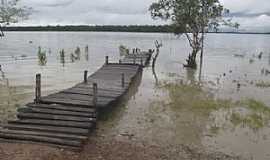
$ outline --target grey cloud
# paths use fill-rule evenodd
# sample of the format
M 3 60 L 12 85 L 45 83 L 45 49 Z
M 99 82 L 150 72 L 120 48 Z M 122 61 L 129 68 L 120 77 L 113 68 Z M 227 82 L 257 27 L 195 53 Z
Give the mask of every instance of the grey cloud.
M 233 12 L 235 13 L 230 13 L 229 16 L 232 17 L 248 17 L 252 18 L 253 17 L 257 17 L 263 15 L 265 15 L 270 16 L 270 12 L 260 12 L 256 13 L 242 12 Z
M 148 13 L 148 8 L 152 2 L 157 1 L 158 0 L 22 0 L 22 3 L 29 6 L 34 8 L 37 12 L 32 15 L 29 20 L 23 22 L 19 24 L 24 25 L 37 25 L 76 24 L 94 25 L 95 24 L 107 25 L 109 24 L 113 25 L 140 24 L 162 24 L 167 23 L 162 21 L 156 21 L 152 20 L 149 11 Z M 268 22 L 270 17 L 270 0 L 220 0 L 226 9 L 227 7 L 231 12 L 230 16 L 235 20 L 241 24 L 241 28 L 250 28 L 256 24 L 256 27 L 261 28 L 270 28 L 270 22 Z
M 68 0 L 70 1 L 57 2 L 48 4 L 44 4 L 43 6 L 50 7 L 59 7 L 68 6 L 72 4 L 73 2 L 73 0 Z

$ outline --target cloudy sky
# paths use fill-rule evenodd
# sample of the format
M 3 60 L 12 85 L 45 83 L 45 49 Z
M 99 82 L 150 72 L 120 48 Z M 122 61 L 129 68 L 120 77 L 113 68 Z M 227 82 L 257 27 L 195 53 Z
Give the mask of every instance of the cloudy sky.
M 154 0 L 22 0 L 22 4 L 33 7 L 36 11 L 28 20 L 20 23 L 20 25 L 41 25 L 74 24 L 82 24 L 93 25 L 95 24 L 104 25 L 113 24 L 111 25 L 138 24 L 160 24 L 165 22 L 152 20 L 148 11 L 148 8 Z M 270 31 L 270 0 L 220 0 L 225 7 L 231 10 L 231 14 L 235 20 L 241 24 L 241 29 L 252 31 Z

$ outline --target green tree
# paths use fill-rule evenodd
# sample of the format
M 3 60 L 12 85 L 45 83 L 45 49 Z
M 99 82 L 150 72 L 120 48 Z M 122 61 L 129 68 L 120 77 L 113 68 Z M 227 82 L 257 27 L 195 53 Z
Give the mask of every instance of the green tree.
M 11 23 L 16 23 L 20 20 L 24 20 L 28 18 L 28 17 L 32 12 L 32 8 L 27 7 L 25 6 L 21 6 L 19 3 L 20 0 L 1 0 L 0 7 L 0 27 L 1 33 L 0 31 L 0 36 L 4 36 L 3 32 L 1 28 L 2 25 L 8 25 Z
M 218 0 L 157 0 L 159 1 L 152 4 L 149 9 L 153 18 L 154 19 L 171 20 L 173 28 L 175 33 L 179 35 L 184 34 L 188 40 L 189 44 L 193 51 L 189 55 L 187 61 L 186 67 L 197 68 L 196 57 L 201 50 L 201 62 L 202 64 L 205 33 L 210 30 L 217 30 L 220 25 L 227 25 L 237 27 L 240 25 L 236 23 L 232 23 L 231 19 L 226 20 L 222 18 L 224 14 L 228 14 L 229 10 L 224 8 Z

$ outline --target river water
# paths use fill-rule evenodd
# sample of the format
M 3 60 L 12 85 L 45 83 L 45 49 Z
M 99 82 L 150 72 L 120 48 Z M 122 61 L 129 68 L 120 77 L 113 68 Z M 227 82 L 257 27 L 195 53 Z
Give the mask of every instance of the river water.
M 221 109 L 214 111 L 208 116 L 197 116 L 196 113 L 185 112 L 166 107 L 170 103 L 168 91 L 160 88 L 156 83 L 173 83 L 178 79 L 188 84 L 201 80 L 202 84 L 214 98 L 230 100 L 234 102 L 249 99 L 255 100 L 266 106 L 270 106 L 270 62 L 270 35 L 244 35 L 222 34 L 207 34 L 203 67 L 200 75 L 199 71 L 187 71 L 183 66 L 190 49 L 185 37 L 177 37 L 171 34 L 131 33 L 79 32 L 7 32 L 5 37 L 0 40 L 0 63 L 2 67 L 0 74 L 0 119 L 4 122 L 10 119 L 14 119 L 16 109 L 24 104 L 33 100 L 35 79 L 35 74 L 42 73 L 42 94 L 46 95 L 70 87 L 75 84 L 82 81 L 84 70 L 88 70 L 90 74 L 96 71 L 105 62 L 105 56 L 109 56 L 111 62 L 116 62 L 120 59 L 119 50 L 119 45 L 124 45 L 131 48 L 137 47 L 146 50 L 154 48 L 154 40 L 162 41 L 163 46 L 160 51 L 155 70 L 157 78 L 154 77 L 151 67 L 146 68 L 143 73 L 141 83 L 137 90 L 136 94 L 116 110 L 116 114 L 108 121 L 103 123 L 107 135 L 116 136 L 122 133 L 131 133 L 135 141 L 145 141 L 155 144 L 168 144 L 172 145 L 183 144 L 201 146 L 211 151 L 216 151 L 258 159 L 269 159 L 268 149 L 270 145 L 270 129 L 267 121 L 257 129 L 243 126 L 234 126 L 218 127 L 219 131 L 214 130 L 215 134 L 210 134 L 207 130 L 213 130 L 209 121 L 214 120 L 217 125 L 227 120 L 224 115 L 228 112 Z M 37 55 L 39 45 L 47 53 L 47 65 L 40 65 Z M 75 51 L 76 47 L 80 47 L 81 53 L 80 59 L 72 61 L 69 55 Z M 61 49 L 65 50 L 64 64 L 59 55 Z M 86 57 L 85 46 L 90 48 Z M 258 57 L 261 51 L 263 57 Z

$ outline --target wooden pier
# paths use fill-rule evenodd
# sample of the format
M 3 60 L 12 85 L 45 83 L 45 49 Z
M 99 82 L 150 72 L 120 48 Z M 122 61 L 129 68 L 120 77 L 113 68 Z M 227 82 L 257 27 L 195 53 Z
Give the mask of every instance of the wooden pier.
M 36 77 L 36 96 L 34 102 L 27 104 L 23 107 L 18 109 L 17 120 L 10 121 L 6 124 L 3 124 L 0 130 L 0 140 L 18 142 L 39 143 L 58 146 L 62 148 L 67 148 L 76 150 L 80 150 L 92 131 L 95 127 L 99 114 L 101 114 L 100 110 L 105 110 L 111 107 L 124 96 L 125 96 L 136 79 L 141 75 L 143 68 L 150 62 L 153 51 L 127 55 L 117 63 L 109 63 L 109 57 L 106 57 L 104 65 L 97 71 L 93 74 L 89 76 L 87 71 L 84 72 L 83 81 L 80 83 L 72 87 L 50 95 L 42 97 L 41 94 L 41 88 L 42 78 L 39 73 Z

